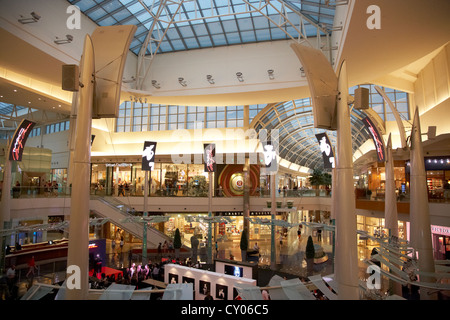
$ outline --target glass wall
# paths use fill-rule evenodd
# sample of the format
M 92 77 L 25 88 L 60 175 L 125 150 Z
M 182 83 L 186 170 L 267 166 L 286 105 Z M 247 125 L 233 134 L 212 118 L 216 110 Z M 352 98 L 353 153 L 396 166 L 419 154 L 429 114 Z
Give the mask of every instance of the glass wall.
M 244 106 L 219 106 L 215 107 L 162 105 L 143 103 L 139 102 L 125 101 L 119 107 L 119 116 L 116 122 L 116 132 L 130 132 L 153 131 L 184 129 L 207 128 L 231 128 L 244 126 Z M 249 108 L 249 121 L 250 121 L 267 105 L 251 105 Z
M 207 196 L 209 191 L 209 179 L 208 174 L 204 172 L 204 168 L 203 164 L 181 164 L 155 163 L 155 170 L 150 171 L 151 179 L 149 185 L 149 196 Z M 145 173 L 142 169 L 141 163 L 97 163 L 92 165 L 91 178 L 91 193 L 99 195 L 132 196 L 142 196 L 144 193 L 145 179 Z

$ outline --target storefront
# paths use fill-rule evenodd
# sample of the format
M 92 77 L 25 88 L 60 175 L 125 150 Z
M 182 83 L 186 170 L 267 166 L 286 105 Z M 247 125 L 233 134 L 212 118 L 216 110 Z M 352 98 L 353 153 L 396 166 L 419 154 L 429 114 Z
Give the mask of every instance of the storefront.
M 357 217 L 357 229 L 360 230 L 365 231 L 371 236 L 376 238 L 389 236 L 389 230 L 385 226 L 385 218 L 368 217 L 359 215 Z M 398 221 L 398 236 L 400 239 L 407 240 L 407 222 L 403 221 Z M 369 238 L 367 239 L 358 237 L 358 245 L 367 246 L 376 246 L 380 243 Z
M 361 191 L 367 190 L 371 190 L 371 199 L 385 199 L 385 182 L 386 178 L 385 163 L 376 162 L 364 173 L 359 176 L 356 185 L 356 194 L 358 198 L 364 197 L 367 195 Z M 394 160 L 394 179 L 396 192 L 399 199 L 403 198 L 407 194 L 409 193 L 409 184 L 407 180 L 406 170 L 407 164 L 404 160 Z
M 155 196 L 207 196 L 209 179 L 208 174 L 204 172 L 204 166 L 201 164 L 181 164 L 155 163 L 155 168 L 150 173 L 149 194 Z M 142 196 L 144 193 L 145 179 L 145 171 L 143 171 L 141 163 L 125 162 L 115 163 L 93 163 L 91 171 L 91 192 L 100 195 L 133 196 Z
M 437 156 L 435 157 L 425 157 L 424 161 L 427 180 L 428 199 L 432 200 L 446 200 L 450 199 L 450 156 Z M 407 167 L 407 178 L 409 181 L 409 174 L 410 168 L 408 162 Z
M 450 227 L 438 226 L 432 225 L 431 228 L 433 245 L 434 253 L 434 259 L 439 260 L 450 260 Z

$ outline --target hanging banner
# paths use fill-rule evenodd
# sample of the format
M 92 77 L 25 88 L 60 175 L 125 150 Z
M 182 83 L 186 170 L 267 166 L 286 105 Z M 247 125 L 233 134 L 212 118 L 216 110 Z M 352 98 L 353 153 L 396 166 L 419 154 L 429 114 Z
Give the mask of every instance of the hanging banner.
M 142 157 L 142 170 L 145 171 L 149 171 L 154 170 L 154 166 L 156 149 L 156 142 L 146 141 L 145 140 L 144 145 Z
M 322 153 L 324 164 L 324 168 L 334 168 L 335 166 L 335 160 L 332 146 L 328 137 L 327 133 L 323 132 L 315 135 L 319 143 L 319 146 Z
M 29 135 L 35 124 L 34 122 L 24 119 L 20 124 L 16 130 L 12 141 L 11 142 L 9 154 L 9 160 L 14 161 L 22 161 L 23 150 L 25 146 L 26 141 Z
M 366 128 L 369 132 L 374 142 L 377 154 L 378 162 L 385 162 L 386 160 L 385 149 L 383 137 L 382 137 L 374 124 L 369 117 L 366 117 L 362 119 L 362 120 Z
M 268 172 L 276 172 L 278 168 L 277 167 L 277 158 L 276 151 L 272 142 L 268 141 L 263 147 L 264 160 L 265 166 Z
M 204 170 L 206 172 L 214 172 L 216 171 L 216 167 L 215 148 L 215 144 L 204 144 L 204 161 L 205 165 Z

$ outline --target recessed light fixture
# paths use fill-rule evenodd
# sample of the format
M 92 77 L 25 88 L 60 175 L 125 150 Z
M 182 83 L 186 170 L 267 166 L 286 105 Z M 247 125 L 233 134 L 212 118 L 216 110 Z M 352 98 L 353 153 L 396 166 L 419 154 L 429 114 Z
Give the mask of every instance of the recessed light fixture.
M 15 92 L 17 92 L 17 89 L 12 90 Z
M 21 15 L 20 17 L 21 17 L 18 21 L 23 24 L 34 23 L 40 20 L 41 16 L 37 13 L 33 11 L 33 12 L 30 13 L 31 17 L 27 18 L 26 18 Z
M 152 84 L 156 89 L 160 89 L 160 84 L 156 81 L 158 80 L 152 80 Z
M 240 82 L 244 82 L 243 76 L 242 72 L 237 72 L 236 74 L 237 78 L 239 81 Z
M 179 76 L 178 81 L 180 84 L 181 85 L 184 87 L 188 86 L 187 85 L 186 80 L 185 82 L 184 78 L 180 77 Z
M 56 41 L 55 39 L 54 43 L 59 45 L 60 44 L 64 44 L 71 43 L 73 40 L 73 36 L 69 34 L 67 34 L 66 37 L 66 39 L 62 39 L 56 38 Z
M 214 79 L 213 80 L 212 75 L 207 75 L 206 77 L 208 82 L 211 84 L 215 84 Z

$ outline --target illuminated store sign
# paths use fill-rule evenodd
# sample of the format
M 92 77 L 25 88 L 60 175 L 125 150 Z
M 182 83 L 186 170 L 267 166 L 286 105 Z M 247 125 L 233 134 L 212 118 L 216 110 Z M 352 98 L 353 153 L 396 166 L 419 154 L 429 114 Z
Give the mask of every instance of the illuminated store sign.
M 142 157 L 142 170 L 147 171 L 149 171 L 154 170 L 154 166 L 156 149 L 156 142 L 146 141 L 145 140 L 144 145 Z
M 204 144 L 204 161 L 205 165 L 204 170 L 206 172 L 215 172 L 216 170 L 215 148 L 215 144 Z
M 130 167 L 133 165 L 130 163 L 106 163 L 106 167 Z
M 324 168 L 334 168 L 335 166 L 335 160 L 332 146 L 331 145 L 330 141 L 327 134 L 325 132 L 323 133 L 316 134 L 316 137 L 319 143 L 319 146 L 322 153 L 324 164 Z
M 277 162 L 276 151 L 274 147 L 270 141 L 263 147 L 264 161 L 265 165 L 269 172 L 276 172 L 277 170 Z
M 370 117 L 366 117 L 362 120 L 366 128 L 369 132 L 374 142 L 375 146 L 377 152 L 378 162 L 385 162 L 385 149 L 384 142 L 382 137 L 379 133 L 372 121 L 368 118 Z
M 14 161 L 22 161 L 22 156 L 26 141 L 29 135 L 35 124 L 36 123 L 24 119 L 16 130 L 10 147 L 9 160 Z

